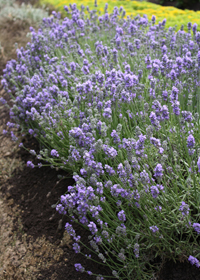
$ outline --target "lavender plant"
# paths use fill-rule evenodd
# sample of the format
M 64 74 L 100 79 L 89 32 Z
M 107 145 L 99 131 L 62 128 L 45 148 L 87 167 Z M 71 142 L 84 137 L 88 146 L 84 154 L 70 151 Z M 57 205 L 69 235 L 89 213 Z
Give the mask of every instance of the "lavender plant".
M 26 47 L 17 50 L 18 61 L 11 60 L 4 71 L 2 83 L 4 87 L 13 97 L 14 104 L 10 111 L 10 115 L 14 123 L 8 123 L 8 127 L 20 126 L 22 132 L 35 136 L 43 147 L 38 155 L 34 150 L 29 151 L 43 161 L 38 166 L 49 165 L 54 168 L 72 171 L 75 182 L 61 198 L 56 207 L 60 214 L 69 215 L 71 219 L 89 231 L 89 249 L 99 257 L 99 261 L 110 268 L 115 279 L 151 279 L 154 272 L 159 268 L 154 261 L 157 256 L 162 262 L 166 259 L 176 259 L 188 260 L 193 265 L 200 266 L 199 235 L 200 231 L 199 210 L 200 198 L 199 191 L 200 153 L 199 134 L 200 124 L 199 120 L 200 106 L 199 94 L 200 54 L 200 35 L 195 24 L 186 31 L 180 30 L 176 33 L 174 28 L 165 29 L 166 19 L 156 24 L 155 15 L 149 23 L 147 16 L 124 19 L 125 11 L 116 7 L 111 15 L 107 14 L 107 4 L 104 14 L 99 16 L 96 12 L 88 9 L 89 17 L 84 14 L 85 6 L 79 11 L 74 4 L 64 8 L 69 15 L 62 21 L 59 13 L 53 12 L 53 17 L 44 18 L 38 32 L 31 28 L 32 40 Z M 67 223 L 65 227 L 74 240 L 73 247 L 76 253 L 83 253 L 81 249 L 81 237 L 77 235 L 71 224 Z M 75 270 L 92 274 L 80 264 L 75 264 Z M 35 168 L 33 162 L 27 162 L 28 166 Z M 103 279 L 107 277 L 97 275 L 97 279 Z M 12 134 L 14 141 L 16 136 Z

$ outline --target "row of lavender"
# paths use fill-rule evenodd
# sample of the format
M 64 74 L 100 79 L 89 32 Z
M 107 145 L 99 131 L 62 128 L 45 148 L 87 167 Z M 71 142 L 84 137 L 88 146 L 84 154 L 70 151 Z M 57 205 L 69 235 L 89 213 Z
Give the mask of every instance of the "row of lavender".
M 198 267 L 200 227 L 199 218 L 200 204 L 199 183 L 200 161 L 199 122 L 200 102 L 199 81 L 200 69 L 200 33 L 196 31 L 197 25 L 188 24 L 187 31 L 180 30 L 176 33 L 174 28 L 165 29 L 165 21 L 155 24 L 155 15 L 150 22 L 146 16 L 133 18 L 125 16 L 124 8 L 115 8 L 112 14 L 108 15 L 106 4 L 104 15 L 98 16 L 95 10 L 85 12 L 84 7 L 79 11 L 74 4 L 65 8 L 68 15 L 64 20 L 60 20 L 60 15 L 53 12 L 53 17 L 44 19 L 38 32 L 31 28 L 32 40 L 25 49 L 17 50 L 18 61 L 12 60 L 8 63 L 4 72 L 2 83 L 4 87 L 13 97 L 14 104 L 9 113 L 15 123 L 8 123 L 8 127 L 20 126 L 22 133 L 28 133 L 36 137 L 43 147 L 38 155 L 34 150 L 29 151 L 42 161 L 39 166 L 49 165 L 53 168 L 73 171 L 76 185 L 70 186 L 55 209 L 61 214 L 70 215 L 72 219 L 90 231 L 89 240 L 92 252 L 98 255 L 99 259 L 110 268 L 115 279 L 151 279 L 158 266 L 154 264 L 155 258 L 187 259 Z M 71 224 L 66 224 L 66 230 L 74 239 L 73 249 L 80 253 L 81 236 L 77 236 Z M 75 270 L 92 274 L 79 264 L 75 264 Z M 103 279 L 107 276 L 97 275 L 97 279 Z M 12 139 L 16 141 L 16 136 L 11 132 Z M 29 167 L 34 167 L 33 162 L 28 162 Z

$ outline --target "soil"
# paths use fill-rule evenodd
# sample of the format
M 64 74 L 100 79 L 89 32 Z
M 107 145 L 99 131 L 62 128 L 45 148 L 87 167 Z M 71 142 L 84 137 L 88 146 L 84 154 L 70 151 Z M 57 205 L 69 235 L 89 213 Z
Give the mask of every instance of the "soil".
M 48 167 L 37 168 L 31 169 L 26 166 L 26 162 L 31 159 L 36 165 L 38 161 L 25 150 L 21 148 L 7 136 L 3 135 L 3 129 L 6 129 L 6 123 L 10 120 L 9 115 L 9 109 L 4 106 L 0 106 L 0 222 L 1 226 L 0 231 L 0 279 L 15 280 L 82 280 L 90 279 L 95 280 L 96 276 L 90 276 L 76 272 L 74 268 L 74 263 L 81 263 L 86 269 L 98 274 L 111 275 L 111 272 L 102 265 L 90 261 L 80 254 L 75 254 L 72 245 L 72 241 L 70 237 L 64 229 L 65 223 L 71 221 L 65 216 L 59 215 L 52 207 L 67 190 L 68 186 L 73 184 L 72 174 L 67 174 L 62 171 L 57 171 Z M 16 58 L 14 43 L 17 42 L 19 46 L 25 46 L 29 39 L 25 36 L 29 30 L 29 26 L 22 22 L 6 22 L 0 23 L 0 40 L 3 47 L 4 51 L 0 59 L 0 75 L 5 67 L 5 63 L 12 58 Z M 161 271 L 155 276 L 154 280 L 200 280 L 200 272 L 196 267 L 192 266 L 187 262 L 177 262 L 176 264 L 170 261 L 163 264 Z M 23 142 L 25 147 L 29 149 L 39 150 L 39 145 L 36 140 L 30 137 L 25 137 L 19 136 L 19 142 Z M 81 235 L 81 240 L 87 244 L 87 240 L 88 232 L 75 224 L 74 226 L 78 235 Z M 1 88 L 0 91 L 0 97 L 4 97 L 11 106 L 10 96 Z M 69 178 L 61 180 L 57 179 L 59 174 L 64 175 Z M 85 254 L 90 254 L 83 248 L 80 250 Z

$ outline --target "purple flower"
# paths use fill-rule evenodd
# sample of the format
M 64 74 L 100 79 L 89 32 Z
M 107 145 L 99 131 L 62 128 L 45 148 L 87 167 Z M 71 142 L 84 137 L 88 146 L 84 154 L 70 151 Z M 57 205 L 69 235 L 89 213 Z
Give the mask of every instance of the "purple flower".
M 197 26 L 199 26 L 195 23 L 194 22 L 192 29 L 194 34 L 195 34 L 197 30 Z
M 176 60 L 177 65 L 180 69 L 181 68 L 183 61 L 184 60 L 180 57 L 177 57 Z
M 139 139 L 136 143 L 135 147 L 136 153 L 137 155 L 141 155 L 143 153 L 144 149 L 144 143 L 146 139 L 146 136 L 141 134 L 140 136 L 139 134 Z
M 183 117 L 186 122 L 191 122 L 193 119 L 192 113 L 188 111 L 183 111 L 181 112 Z
M 159 191 L 157 187 L 155 186 L 151 186 L 150 190 L 151 188 L 151 193 L 153 197 L 153 198 L 157 198 L 160 192 Z
M 69 8 L 66 6 L 64 6 L 65 11 L 68 12 L 69 12 Z
M 126 74 L 124 78 L 125 80 L 126 87 L 131 87 L 137 84 L 138 82 L 138 77 L 136 75 Z
M 153 14 L 151 21 L 152 19 L 152 23 L 155 24 L 156 18 Z
M 153 137 L 150 137 L 150 141 L 152 145 L 153 144 L 156 148 L 162 147 L 161 146 L 160 140 Z
M 174 114 L 176 115 L 180 115 L 180 107 L 179 109 L 180 102 L 176 100 L 172 103 L 172 105 Z
M 195 144 L 195 139 L 192 134 L 190 134 L 187 139 L 187 147 L 189 148 L 193 148 Z
M 70 236 L 75 237 L 76 236 L 75 231 L 72 226 L 73 225 L 71 225 L 68 223 L 66 223 L 65 226 L 65 228 L 67 232 Z
M 81 158 L 80 154 L 79 154 L 78 150 L 74 149 L 73 148 L 72 154 L 71 152 L 72 157 L 75 161 L 79 161 Z
M 33 165 L 32 161 L 27 161 L 27 167 L 35 168 L 34 167 L 34 163 Z
M 166 20 L 165 18 L 162 22 L 162 26 L 165 26 L 166 22 Z
M 85 268 L 79 263 L 78 263 L 74 265 L 76 270 L 76 271 L 80 272 L 84 272 L 85 270 Z
M 156 113 L 152 111 L 153 112 L 151 112 L 149 117 L 152 125 L 158 130 L 161 128 L 160 124 L 157 118 Z
M 156 226 L 152 226 L 148 228 L 154 233 L 155 233 L 160 230 L 159 229 L 157 226 Z
M 31 154 L 35 156 L 36 156 L 36 154 L 35 150 L 31 150 L 29 151 L 30 153 Z
M 80 253 L 80 247 L 78 243 L 74 243 L 73 245 L 73 249 L 75 252 L 76 253 Z
M 110 108 L 105 108 L 103 113 L 103 117 L 106 118 L 110 119 L 112 116 L 112 109 Z
M 118 219 L 123 222 L 127 221 L 126 220 L 126 217 L 124 211 L 125 210 L 121 210 L 118 214 Z
M 104 145 L 104 151 L 106 155 L 110 158 L 115 158 L 117 155 L 118 154 L 116 150 L 112 147 L 106 146 L 108 145 Z
M 162 207 L 160 206 L 156 206 L 154 209 L 157 211 L 161 211 L 162 209 Z
M 170 94 L 171 102 L 172 102 L 176 100 L 178 100 L 178 95 L 179 91 L 174 85 L 172 88 L 171 96 Z
M 196 149 L 188 149 L 188 152 L 191 157 L 194 153 L 196 151 L 194 150 Z
M 87 175 L 87 171 L 83 168 L 79 170 L 81 171 L 80 172 L 83 177 L 86 177 Z
M 162 108 L 161 113 L 162 111 L 162 118 L 168 120 L 169 118 L 169 114 L 168 107 L 165 105 L 163 105 Z
M 34 131 L 33 129 L 29 129 L 29 134 L 33 135 Z
M 181 211 L 183 216 L 185 216 L 189 214 L 189 209 L 190 211 L 189 206 L 190 205 L 186 204 L 183 200 L 182 203 L 179 209 L 179 211 Z
M 200 158 L 199 156 L 197 163 L 198 169 L 199 174 L 200 172 Z
M 188 27 L 188 31 L 190 31 L 192 27 L 192 23 L 190 22 L 188 22 L 187 27 Z
M 172 81 L 176 80 L 177 75 L 175 71 L 175 70 L 172 69 L 169 75 L 170 75 L 171 80 L 174 80 Z
M 58 213 L 61 214 L 66 215 L 67 211 L 66 213 L 65 209 L 62 204 L 58 204 L 56 207 L 56 211 L 60 212 Z
M 139 258 L 139 245 L 140 244 L 136 243 L 134 245 L 134 253 L 136 258 Z
M 117 130 L 113 130 L 111 133 L 111 137 L 113 138 L 113 142 L 116 144 L 121 142 L 121 140 L 116 131 Z
M 95 234 L 98 230 L 95 223 L 94 222 L 90 222 L 88 226 L 88 227 L 92 234 Z
M 118 256 L 120 260 L 121 262 L 122 260 L 122 262 L 126 260 L 126 255 L 125 257 L 124 253 L 120 252 L 118 255 Z
M 70 64 L 71 71 L 74 72 L 76 69 L 76 63 L 72 62 Z
M 51 156 L 58 157 L 59 157 L 59 156 L 58 152 L 54 149 L 52 149 L 51 152 Z
M 161 164 L 157 164 L 157 165 L 154 170 L 155 173 L 154 174 L 155 177 L 161 178 L 163 175 L 163 169 Z
M 188 259 L 188 260 L 193 266 L 195 264 L 198 269 L 200 267 L 200 263 L 198 259 L 190 255 Z
M 11 137 L 12 141 L 17 141 L 18 139 L 19 138 L 15 136 L 12 130 L 11 133 Z
M 77 24 L 80 28 L 83 28 L 85 25 L 84 21 L 82 19 L 78 19 Z
M 193 227 L 195 231 L 199 234 L 200 234 L 200 224 L 198 223 L 193 223 Z
M 138 39 L 133 40 L 135 41 L 135 45 L 138 50 L 140 49 L 140 40 Z
M 90 71 L 89 70 L 88 66 L 84 65 L 81 69 L 82 71 L 85 75 L 89 74 Z
M 122 190 L 120 185 L 118 184 L 114 184 L 116 185 L 111 186 L 111 191 L 110 191 L 112 196 L 117 197 L 118 197 L 119 194 L 121 194 Z
M 110 166 L 106 164 L 105 165 L 105 169 L 107 173 L 108 171 L 109 175 L 110 176 L 115 175 L 115 170 Z
M 2 98 L 1 96 L 0 101 L 4 106 L 7 102 L 4 98 Z
M 158 100 L 154 100 L 156 101 L 153 101 L 152 105 L 152 109 L 156 109 L 155 110 L 157 114 L 156 115 L 158 116 L 162 109 L 162 107 L 159 101 Z
M 86 81 L 83 85 L 84 87 L 84 91 L 86 94 L 92 91 L 93 87 L 92 82 L 90 80 Z
M 149 54 L 147 54 L 147 56 L 145 58 L 145 62 L 147 65 L 146 69 L 147 68 L 148 69 L 152 68 L 151 63 L 151 58 Z

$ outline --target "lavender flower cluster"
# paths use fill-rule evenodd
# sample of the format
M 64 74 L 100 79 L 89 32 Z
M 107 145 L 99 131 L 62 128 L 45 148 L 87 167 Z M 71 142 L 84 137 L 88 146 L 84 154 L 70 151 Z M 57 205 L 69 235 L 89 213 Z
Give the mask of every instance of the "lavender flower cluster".
M 8 130 L 17 124 L 23 131 L 35 137 L 43 144 L 43 148 L 37 156 L 34 150 L 29 151 L 53 167 L 72 171 L 75 185 L 68 187 L 68 192 L 62 196 L 56 210 L 61 214 L 70 215 L 73 222 L 77 221 L 90 231 L 89 241 L 92 251 L 96 253 L 101 261 L 112 269 L 113 276 L 118 279 L 151 279 L 151 272 L 144 274 L 145 265 L 152 260 L 152 253 L 176 257 L 185 256 L 187 251 L 190 262 L 199 266 L 199 261 L 191 255 L 198 251 L 198 236 L 200 232 L 199 215 L 199 188 L 200 156 L 199 133 L 200 93 L 199 89 L 200 63 L 200 33 L 194 28 L 175 32 L 175 28 L 165 29 L 166 19 L 156 24 L 155 15 L 150 22 L 146 16 L 125 17 L 124 11 L 115 7 L 112 14 L 108 14 L 106 4 L 104 14 L 99 16 L 96 12 L 82 6 L 80 12 L 74 4 L 64 8 L 69 15 L 62 21 L 59 13 L 53 12 L 51 18 L 45 18 L 37 32 L 31 27 L 32 40 L 26 47 L 17 50 L 18 61 L 12 60 L 7 63 L 3 76 L 2 84 L 9 93 L 15 92 L 14 105 L 10 111 L 10 116 L 15 124 L 9 123 Z M 74 241 L 73 247 L 76 253 L 81 253 L 81 239 L 70 224 L 66 224 L 66 229 Z M 93 274 L 79 263 L 74 265 L 77 271 Z M 34 169 L 34 164 L 29 161 L 27 165 Z M 188 245 L 191 236 L 195 241 Z M 103 279 L 103 276 L 97 275 L 97 279 Z

